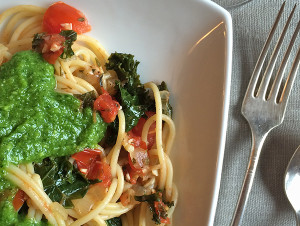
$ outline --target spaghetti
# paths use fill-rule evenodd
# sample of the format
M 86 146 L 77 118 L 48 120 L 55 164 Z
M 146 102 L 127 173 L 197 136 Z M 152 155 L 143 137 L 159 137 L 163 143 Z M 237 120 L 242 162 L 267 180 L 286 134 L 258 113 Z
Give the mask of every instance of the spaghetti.
M 65 208 L 61 203 L 52 201 L 46 193 L 40 175 L 35 172 L 34 163 L 16 165 L 10 164 L 5 168 L 7 177 L 13 184 L 26 193 L 27 197 L 26 203 L 28 207 L 27 218 L 34 218 L 37 222 L 45 218 L 51 225 L 106 225 L 108 220 L 119 216 L 123 225 L 148 225 L 151 220 L 151 213 L 149 220 L 149 202 L 144 198 L 152 196 L 161 199 L 152 201 L 153 208 L 152 213 L 156 215 L 159 208 L 164 207 L 167 212 L 165 216 L 157 216 L 162 225 L 170 223 L 166 219 L 171 219 L 177 200 L 178 193 L 173 181 L 173 168 L 169 155 L 175 135 L 175 127 L 171 117 L 163 113 L 161 90 L 154 83 L 150 82 L 144 85 L 145 89 L 149 89 L 153 93 L 155 105 L 155 112 L 147 119 L 142 128 L 141 137 L 141 142 L 148 144 L 146 167 L 137 170 L 131 174 L 125 166 L 129 166 L 127 157 L 139 150 L 132 142 L 132 138 L 126 130 L 126 119 L 122 108 L 118 109 L 117 117 L 118 127 L 117 138 L 113 146 L 98 147 L 99 157 L 110 167 L 111 177 L 107 188 L 95 185 L 91 185 L 83 198 L 72 200 L 73 208 Z M 58 58 L 53 65 L 57 92 L 73 95 L 80 95 L 93 92 L 98 99 L 102 94 L 101 87 L 111 95 L 115 95 L 115 85 L 118 80 L 117 72 L 107 70 L 105 66 L 109 59 L 109 55 L 97 40 L 84 34 L 79 34 L 73 46 L 74 56 L 67 59 Z M 10 60 L 15 53 L 32 48 L 33 35 L 43 32 L 43 20 L 46 9 L 35 6 L 25 5 L 19 5 L 4 11 L 0 16 L 0 22 L 2 26 L 0 40 L 0 65 Z M 154 124 L 155 142 L 149 149 L 149 134 L 153 132 Z M 174 202 L 168 207 L 162 200 L 162 193 L 168 203 Z M 70 157 L 69 162 L 73 163 L 77 160 Z M 137 161 L 132 157 L 132 164 L 136 164 L 133 160 Z

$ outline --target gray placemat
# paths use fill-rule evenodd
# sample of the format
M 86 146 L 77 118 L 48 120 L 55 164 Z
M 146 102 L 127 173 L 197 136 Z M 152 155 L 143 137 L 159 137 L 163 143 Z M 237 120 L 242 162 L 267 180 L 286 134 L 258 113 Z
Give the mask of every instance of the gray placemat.
M 245 5 L 229 10 L 232 16 L 234 33 L 233 42 L 233 57 L 232 80 L 227 136 L 220 190 L 214 225 L 217 226 L 230 225 L 231 220 L 241 187 L 248 160 L 251 147 L 251 134 L 250 129 L 246 121 L 240 113 L 242 101 L 252 72 L 266 37 L 283 0 L 254 0 Z M 300 74 L 298 72 L 283 124 L 271 131 L 264 144 L 251 193 L 242 223 L 242 225 L 249 226 L 287 226 L 296 225 L 295 216 L 284 194 L 283 183 L 285 170 L 290 159 L 293 153 L 300 143 Z M 289 0 L 286 4 L 284 19 L 286 19 L 294 4 L 300 1 L 294 0 Z M 300 8 L 299 5 L 291 26 L 295 27 L 299 20 L 300 16 Z M 227 4 L 230 0 L 215 0 L 215 2 L 221 5 Z M 296 42 L 299 43 L 300 36 Z M 281 25 L 285 22 L 283 19 Z

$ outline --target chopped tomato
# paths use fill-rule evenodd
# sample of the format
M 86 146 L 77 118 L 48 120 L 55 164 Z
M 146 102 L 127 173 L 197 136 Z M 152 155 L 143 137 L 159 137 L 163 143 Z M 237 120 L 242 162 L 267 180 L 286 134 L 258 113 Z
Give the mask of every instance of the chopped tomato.
M 140 147 L 145 150 L 147 149 L 147 144 L 143 141 L 142 140 L 140 136 L 137 136 L 131 131 L 128 132 L 129 143 L 135 147 Z
M 90 171 L 89 177 L 92 179 L 98 179 L 102 181 L 101 183 L 98 183 L 106 188 L 108 188 L 111 184 L 111 178 L 112 178 L 110 165 L 107 163 L 103 161 L 97 161 L 96 164 L 96 168 L 95 166 L 91 172 Z
M 155 114 L 155 112 L 146 112 L 147 119 L 143 118 L 143 117 L 140 118 L 136 126 L 131 130 L 136 136 L 140 136 L 142 135 L 142 131 L 145 123 L 148 118 L 149 118 Z M 148 149 L 152 149 L 151 148 L 155 142 L 156 136 L 156 124 L 154 123 L 150 126 L 147 137 L 148 145 Z
M 52 64 L 56 63 L 55 62 L 63 52 L 63 49 L 60 50 L 55 52 L 47 52 L 42 54 L 43 58 L 49 63 Z
M 103 87 L 101 87 L 102 93 L 95 101 L 94 104 L 94 109 L 99 111 L 101 115 L 101 116 L 106 123 L 110 123 L 114 121 L 118 112 L 118 111 L 120 108 L 120 104 L 116 101 L 112 99 L 112 98 L 106 90 L 105 91 Z
M 19 189 L 16 194 L 13 200 L 13 205 L 14 209 L 18 212 L 23 205 L 24 203 L 28 198 L 28 197 L 24 191 Z
M 97 149 L 85 149 L 84 151 L 77 153 L 73 154 L 72 156 L 75 160 L 78 168 L 82 174 L 86 175 L 86 178 L 90 180 L 94 180 L 98 179 L 102 181 L 103 182 L 99 183 L 105 187 L 109 187 L 111 183 L 111 170 L 109 164 L 104 161 L 101 161 L 100 154 L 101 151 Z
M 87 174 L 90 170 L 91 172 L 91 168 L 93 165 L 93 161 L 94 163 L 99 156 L 100 159 L 100 155 L 101 151 L 97 149 L 86 149 L 82 151 L 74 154 L 72 156 L 76 161 L 77 165 L 79 169 L 83 174 Z
M 165 216 L 166 217 L 161 216 L 163 215 L 161 214 L 166 212 L 165 208 L 165 204 L 161 201 L 154 201 L 154 206 L 156 214 L 159 216 L 161 223 L 170 224 L 170 220 L 169 217 Z
M 91 30 L 91 27 L 88 22 L 84 14 L 80 11 L 75 8 L 60 1 L 51 5 L 46 11 L 44 15 L 43 24 L 43 30 L 51 34 L 57 33 L 58 34 L 62 30 L 73 30 L 79 34 L 81 34 L 87 32 Z
M 35 50 L 42 54 L 43 58 L 48 62 L 51 64 L 54 64 L 57 59 L 63 52 L 65 47 L 64 48 L 64 43 L 66 40 L 66 38 L 65 37 L 60 35 L 61 34 L 51 34 L 53 35 L 46 34 L 42 34 L 38 39 L 38 41 L 35 41 Z

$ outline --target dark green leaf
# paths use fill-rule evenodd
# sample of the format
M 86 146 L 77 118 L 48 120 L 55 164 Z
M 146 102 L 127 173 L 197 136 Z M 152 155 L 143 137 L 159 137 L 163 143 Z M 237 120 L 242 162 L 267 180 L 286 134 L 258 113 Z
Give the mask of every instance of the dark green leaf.
M 71 30 L 63 30 L 59 33 L 62 37 L 63 35 L 66 39 L 66 41 L 64 43 L 64 47 L 65 47 L 63 52 L 60 57 L 63 59 L 69 58 L 70 57 L 74 55 L 74 53 L 72 49 L 73 41 L 74 43 L 77 39 L 77 33 L 75 31 Z
M 83 17 L 81 17 L 77 19 L 78 21 L 83 22 L 85 21 L 85 18 Z
M 165 91 L 163 90 L 169 91 L 167 87 L 167 85 L 163 80 L 160 85 L 158 85 L 159 92 L 160 91 Z
M 169 98 L 170 94 L 167 87 L 167 85 L 164 81 L 159 85 L 158 86 L 159 90 L 160 90 L 162 106 L 162 113 L 170 117 L 172 117 L 172 107 L 169 102 Z
M 107 70 L 114 70 L 117 74 L 121 82 L 117 82 L 117 87 L 119 88 L 118 93 L 116 96 L 117 101 L 121 104 L 124 111 L 126 124 L 126 131 L 130 130 L 136 125 L 138 121 L 145 113 L 150 107 L 154 105 L 154 100 L 150 98 L 148 93 L 143 86 L 140 81 L 140 77 L 137 73 L 137 67 L 139 62 L 134 60 L 134 56 L 130 54 L 118 53 L 114 53 L 110 55 L 110 56 L 106 65 Z
M 158 192 L 149 195 L 137 196 L 134 197 L 136 201 L 143 202 L 147 202 L 149 205 L 149 207 L 153 215 L 152 221 L 153 220 L 156 224 L 160 224 L 161 222 L 161 218 L 167 219 L 166 218 L 168 217 L 167 210 L 166 210 L 164 205 L 161 203 L 163 203 L 168 206 L 170 207 L 174 205 L 174 202 L 165 202 L 163 193 L 160 191 L 156 191 Z M 159 202 L 158 204 L 158 208 L 156 211 L 155 207 L 154 202 Z
M 116 143 L 118 132 L 119 124 L 118 115 L 115 120 L 111 123 L 109 124 L 107 128 L 107 132 L 104 139 L 105 139 L 105 144 L 110 145 L 108 146 L 112 146 Z
M 81 106 L 82 108 L 91 107 L 93 110 L 94 102 L 96 99 L 96 95 L 95 91 L 91 91 L 83 94 L 74 94 L 75 97 L 82 101 L 81 104 Z
M 44 188 L 45 193 L 48 195 L 53 202 L 58 202 L 67 208 L 71 208 L 73 206 L 71 200 L 74 199 L 83 198 L 86 193 L 90 184 L 95 182 L 88 181 L 68 160 L 69 157 L 58 157 L 56 158 L 48 158 L 44 159 L 42 163 L 37 163 L 34 165 L 36 173 L 40 175 Z
M 106 224 L 109 226 L 122 226 L 122 222 L 120 217 L 116 217 L 108 220 L 106 220 Z
M 125 89 L 133 96 L 137 96 L 141 105 L 145 105 L 147 106 L 154 101 L 149 99 L 150 98 L 142 83 L 140 81 L 140 75 L 137 74 L 137 67 L 139 63 L 139 62 L 134 60 L 134 56 L 130 54 L 120 53 L 115 53 L 111 54 L 105 67 L 109 70 L 113 70 L 117 73 L 118 77 L 119 78 L 124 89 Z
M 126 132 L 131 130 L 138 122 L 140 118 L 141 118 L 145 111 L 145 107 L 139 104 L 139 100 L 137 96 L 134 96 L 130 95 L 128 91 L 120 86 L 119 87 L 121 95 L 121 103 L 124 113 L 126 121 L 126 126 L 125 130 Z
M 40 50 L 42 44 L 44 41 L 45 33 L 36 33 L 34 36 L 32 43 L 32 49 L 38 52 L 41 52 L 41 48 Z
M 159 202 L 160 200 L 159 193 L 157 192 L 149 195 L 135 196 L 135 200 L 141 202 L 146 202 L 151 203 L 155 201 Z
M 121 82 L 126 81 L 132 78 L 136 79 L 135 83 L 137 84 L 135 85 L 141 85 L 140 81 L 139 80 L 139 75 L 137 75 L 137 67 L 139 63 L 139 62 L 134 60 L 134 56 L 130 54 L 120 53 L 114 52 L 116 53 L 111 54 L 105 67 L 109 70 L 114 70 L 117 74 Z

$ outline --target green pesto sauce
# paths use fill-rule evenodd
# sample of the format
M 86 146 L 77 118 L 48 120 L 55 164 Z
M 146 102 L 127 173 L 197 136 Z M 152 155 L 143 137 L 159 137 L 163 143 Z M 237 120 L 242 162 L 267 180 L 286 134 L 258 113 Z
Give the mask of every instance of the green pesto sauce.
M 54 91 L 56 84 L 53 66 L 45 61 L 38 53 L 31 51 L 23 51 L 14 55 L 11 60 L 3 64 L 0 68 L 0 193 L 5 189 L 10 187 L 9 183 L 4 177 L 5 172 L 4 168 L 9 163 L 14 163 L 39 162 L 43 159 L 50 156 L 62 156 L 69 155 L 82 150 L 87 147 L 94 148 L 103 137 L 107 126 L 97 113 L 96 122 L 93 119 L 93 113 L 90 108 L 80 109 L 80 101 L 71 95 L 58 93 Z
M 22 226 L 45 226 L 49 224 L 47 222 L 41 221 L 38 222 L 34 219 L 30 219 L 28 218 L 24 215 L 19 214 L 15 211 L 13 206 L 12 203 L 13 197 L 10 192 L 9 194 L 7 191 L 5 193 L 1 193 L 0 198 L 0 225 L 11 226 L 17 226 L 15 225 Z M 14 193 L 18 189 L 13 189 Z M 4 198 L 5 195 L 5 199 L 1 201 L 1 198 Z

